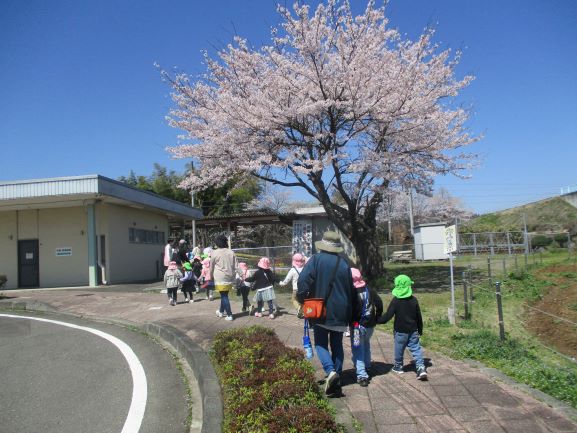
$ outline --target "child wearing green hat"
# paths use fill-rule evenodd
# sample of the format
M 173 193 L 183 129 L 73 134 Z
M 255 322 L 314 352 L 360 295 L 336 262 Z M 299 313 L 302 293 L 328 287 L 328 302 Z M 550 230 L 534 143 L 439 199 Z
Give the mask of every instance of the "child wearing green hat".
M 394 281 L 395 285 L 392 291 L 393 298 L 386 312 L 382 317 L 378 319 L 378 323 L 386 323 L 394 317 L 394 364 L 392 371 L 399 374 L 403 374 L 403 355 L 407 346 L 415 361 L 418 380 L 426 380 L 427 374 L 424 362 L 422 348 L 419 341 L 423 330 L 423 324 L 422 317 L 418 301 L 412 294 L 412 287 L 413 281 L 406 275 L 401 274 L 396 277 Z

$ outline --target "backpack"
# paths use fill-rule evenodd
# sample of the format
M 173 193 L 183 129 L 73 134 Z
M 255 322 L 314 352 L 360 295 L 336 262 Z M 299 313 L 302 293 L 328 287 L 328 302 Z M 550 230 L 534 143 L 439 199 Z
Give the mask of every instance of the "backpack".
M 372 293 L 366 285 L 364 292 L 358 294 L 362 306 L 363 304 L 363 309 L 362 314 L 359 323 L 362 326 L 366 326 L 371 324 L 371 322 L 373 327 L 376 317 L 376 309 Z
M 166 287 L 169 288 L 177 287 L 181 284 L 180 283 L 179 277 L 183 275 L 181 273 L 176 271 L 177 272 L 173 272 L 167 273 L 166 278 Z

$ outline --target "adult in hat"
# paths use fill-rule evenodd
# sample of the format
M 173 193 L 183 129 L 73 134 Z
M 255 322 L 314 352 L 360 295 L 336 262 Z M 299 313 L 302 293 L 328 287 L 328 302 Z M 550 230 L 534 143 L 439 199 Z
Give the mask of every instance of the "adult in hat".
M 222 234 L 216 237 L 214 242 L 217 249 L 211 252 L 209 265 L 211 278 L 214 282 L 216 291 L 220 293 L 221 302 L 219 310 L 215 310 L 218 317 L 224 317 L 229 321 L 233 321 L 233 316 L 229 298 L 229 294 L 236 282 L 236 276 L 237 260 L 233 251 L 228 246 L 228 238 Z
M 344 361 L 343 334 L 351 321 L 353 313 L 356 309 L 357 300 L 356 291 L 353 284 L 351 271 L 346 259 L 338 255 L 344 251 L 339 234 L 333 231 L 326 231 L 323 235 L 323 239 L 314 243 L 318 253 L 309 258 L 298 279 L 297 301 L 301 303 L 307 298 L 320 298 L 325 299 L 326 314 L 324 318 L 312 320 L 312 327 L 314 338 L 314 346 L 326 375 L 325 392 L 328 395 L 340 393 L 340 378 Z

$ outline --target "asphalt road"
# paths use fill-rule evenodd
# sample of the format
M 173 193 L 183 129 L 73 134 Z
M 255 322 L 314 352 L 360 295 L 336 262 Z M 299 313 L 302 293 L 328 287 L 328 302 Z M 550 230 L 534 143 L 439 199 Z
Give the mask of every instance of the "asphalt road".
M 14 318 L 0 312 L 0 433 L 79 433 L 131 432 L 152 433 L 185 433 L 188 411 L 186 387 L 171 355 L 159 345 L 144 335 L 121 326 L 59 316 L 33 314 L 26 312 Z M 46 319 L 52 322 L 39 321 L 34 319 Z

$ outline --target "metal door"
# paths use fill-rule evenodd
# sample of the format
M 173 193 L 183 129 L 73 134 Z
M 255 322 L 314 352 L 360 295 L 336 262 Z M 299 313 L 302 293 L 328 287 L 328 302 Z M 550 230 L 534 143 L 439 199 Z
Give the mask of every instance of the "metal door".
M 39 242 L 36 238 L 31 240 L 18 240 L 18 287 L 39 287 Z

